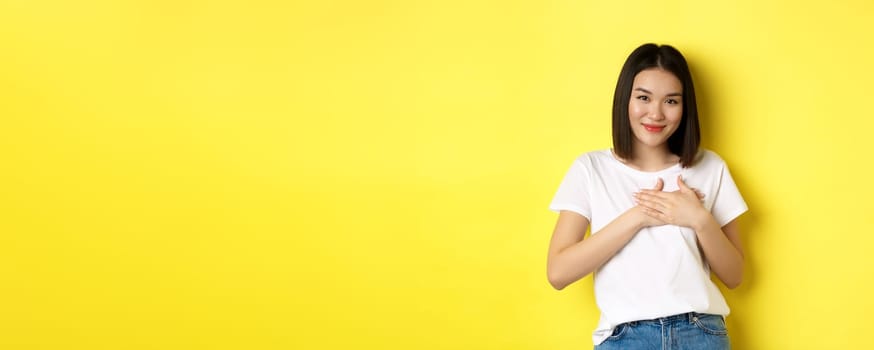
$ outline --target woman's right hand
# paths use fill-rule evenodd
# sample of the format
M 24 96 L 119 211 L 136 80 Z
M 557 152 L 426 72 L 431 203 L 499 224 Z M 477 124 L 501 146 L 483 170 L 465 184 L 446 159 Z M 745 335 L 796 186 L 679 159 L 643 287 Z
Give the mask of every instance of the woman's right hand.
M 638 224 L 641 229 L 646 227 L 666 225 L 666 223 L 645 213 L 645 207 L 638 204 L 630 209 L 635 217 L 638 221 Z M 662 191 L 664 185 L 664 181 L 660 178 L 659 178 L 653 190 L 658 191 Z

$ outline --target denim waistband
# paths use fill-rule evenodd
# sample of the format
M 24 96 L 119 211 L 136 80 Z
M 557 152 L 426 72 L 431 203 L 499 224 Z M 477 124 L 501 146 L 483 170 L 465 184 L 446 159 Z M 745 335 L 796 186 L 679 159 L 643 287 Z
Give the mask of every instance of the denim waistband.
M 626 322 L 631 325 L 642 324 L 640 323 L 650 324 L 663 325 L 682 322 L 695 322 L 699 317 L 708 316 L 712 316 L 709 314 L 704 314 L 693 312 L 688 313 L 673 315 L 654 319 L 631 321 L 633 322 Z

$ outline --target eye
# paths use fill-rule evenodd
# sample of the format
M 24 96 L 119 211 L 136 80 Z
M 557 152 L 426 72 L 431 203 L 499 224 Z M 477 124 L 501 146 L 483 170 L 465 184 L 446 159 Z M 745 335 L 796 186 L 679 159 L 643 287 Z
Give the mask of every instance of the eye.
M 645 95 L 640 95 L 636 97 L 638 99 L 642 101 L 649 101 L 649 97 Z
M 666 102 L 666 103 L 671 104 L 679 104 L 679 101 L 675 99 L 668 99 Z

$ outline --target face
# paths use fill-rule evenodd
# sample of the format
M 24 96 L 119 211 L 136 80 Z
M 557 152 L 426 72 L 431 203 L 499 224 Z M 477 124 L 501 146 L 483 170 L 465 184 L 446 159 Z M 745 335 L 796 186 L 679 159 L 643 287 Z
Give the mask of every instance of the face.
M 682 93 L 683 89 L 682 84 L 673 73 L 657 68 L 651 68 L 640 72 L 634 77 L 628 111 L 631 128 L 635 138 L 633 147 L 666 148 L 668 139 L 676 130 L 680 123 L 683 112 Z

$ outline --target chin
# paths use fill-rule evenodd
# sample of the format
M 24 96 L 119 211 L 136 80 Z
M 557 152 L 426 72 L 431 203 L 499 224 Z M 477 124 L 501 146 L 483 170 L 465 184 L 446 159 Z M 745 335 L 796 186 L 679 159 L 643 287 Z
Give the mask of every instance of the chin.
M 647 138 L 637 138 L 638 143 L 642 146 L 647 147 L 659 147 L 667 143 L 668 141 L 668 137 L 664 137 L 654 138 L 649 137 Z

